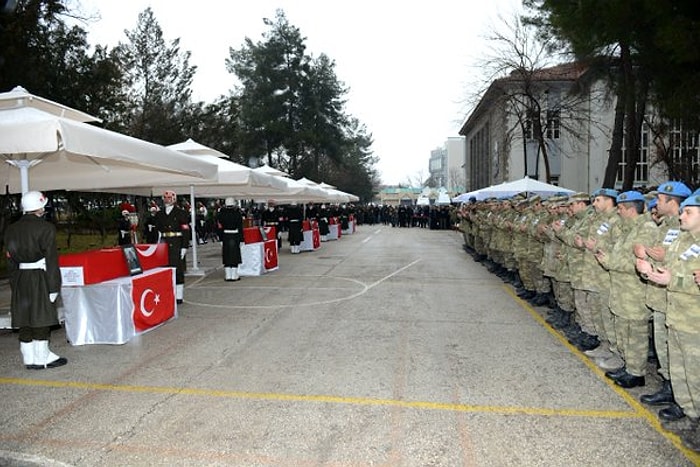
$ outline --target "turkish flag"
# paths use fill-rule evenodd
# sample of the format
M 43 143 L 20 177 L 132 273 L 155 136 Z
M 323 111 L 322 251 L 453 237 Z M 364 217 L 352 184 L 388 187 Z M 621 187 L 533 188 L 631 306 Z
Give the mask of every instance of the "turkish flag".
M 264 270 L 270 270 L 278 268 L 277 240 L 269 240 L 264 243 Z
M 153 327 L 173 317 L 175 312 L 175 281 L 173 268 L 163 268 L 165 269 L 133 277 L 132 300 L 134 305 L 133 318 L 136 331 L 141 332 Z

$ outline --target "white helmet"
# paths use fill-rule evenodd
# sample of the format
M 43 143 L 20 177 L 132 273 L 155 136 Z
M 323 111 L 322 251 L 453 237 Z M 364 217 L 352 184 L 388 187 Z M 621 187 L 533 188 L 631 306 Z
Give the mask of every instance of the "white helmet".
M 235 201 L 233 197 L 227 197 L 225 200 L 225 206 L 229 207 L 231 206 L 235 206 Z
M 45 207 L 48 201 L 48 199 L 41 192 L 37 191 L 30 191 L 25 193 L 22 197 L 21 201 L 21 205 L 24 212 L 33 212 Z

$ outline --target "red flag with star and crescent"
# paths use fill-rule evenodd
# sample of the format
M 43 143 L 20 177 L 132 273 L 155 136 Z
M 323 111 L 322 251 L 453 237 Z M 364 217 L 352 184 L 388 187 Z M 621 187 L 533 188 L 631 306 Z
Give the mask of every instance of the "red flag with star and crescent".
M 133 278 L 132 299 L 134 304 L 133 319 L 136 331 L 142 332 L 172 318 L 175 312 L 174 268 L 165 268 L 159 271 L 145 274 Z
M 269 240 L 264 242 L 264 266 L 265 270 L 269 270 L 276 269 L 278 266 L 277 240 Z

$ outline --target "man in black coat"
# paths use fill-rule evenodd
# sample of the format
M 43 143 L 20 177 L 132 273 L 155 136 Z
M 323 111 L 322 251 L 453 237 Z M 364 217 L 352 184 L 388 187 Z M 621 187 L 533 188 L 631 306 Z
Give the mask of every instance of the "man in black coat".
M 224 266 L 225 278 L 226 281 L 239 281 L 238 267 L 242 262 L 240 244 L 243 239 L 243 217 L 241 211 L 236 204 L 235 199 L 230 197 L 225 199 L 224 207 L 220 208 L 217 219 L 221 227 L 222 237 L 222 261 Z
M 8 227 L 4 237 L 10 274 L 12 327 L 19 329 L 20 349 L 26 369 L 38 369 L 53 368 L 65 365 L 68 359 L 60 357 L 49 350 L 50 327 L 58 324 L 58 316 L 55 304 L 60 292 L 61 280 L 56 242 L 56 230 L 53 224 L 43 219 L 47 199 L 41 192 L 31 191 L 24 194 L 21 201 L 24 214 L 19 220 Z

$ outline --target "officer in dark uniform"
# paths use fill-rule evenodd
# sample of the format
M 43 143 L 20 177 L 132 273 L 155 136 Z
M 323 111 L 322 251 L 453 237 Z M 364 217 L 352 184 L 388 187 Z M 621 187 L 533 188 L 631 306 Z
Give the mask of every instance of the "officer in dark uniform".
M 217 218 L 221 227 L 222 237 L 222 258 L 226 281 L 239 281 L 238 267 L 242 262 L 240 244 L 243 239 L 243 219 L 241 211 L 233 198 L 230 197 L 225 199 L 224 207 L 220 208 Z
M 11 291 L 11 312 L 12 328 L 19 328 L 20 349 L 26 369 L 41 369 L 58 367 L 67 364 L 67 359 L 60 357 L 49 350 L 50 327 L 58 324 L 58 316 L 55 304 L 60 292 L 61 280 L 56 242 L 56 230 L 53 224 L 43 219 L 47 199 L 41 192 L 29 191 L 22 196 L 21 203 L 24 214 L 19 220 L 8 227 L 5 233 L 4 241 L 7 252 Z
M 156 214 L 159 210 L 156 205 L 152 205 L 149 209 L 149 214 L 144 221 L 144 227 L 143 232 L 145 243 L 152 244 L 158 243 L 159 238 L 159 234 L 158 229 L 156 223 Z
M 341 230 L 346 231 L 349 229 L 349 214 L 346 205 L 342 205 L 340 208 L 340 226 Z
M 163 195 L 164 209 L 157 212 L 155 216 L 155 222 L 162 241 L 168 244 L 168 266 L 176 268 L 176 300 L 178 304 L 183 303 L 184 291 L 185 257 L 190 239 L 189 215 L 185 210 L 176 204 L 177 194 L 171 190 L 166 190 Z
M 329 225 L 329 219 L 330 213 L 325 204 L 322 204 L 317 212 L 318 216 L 319 232 L 320 236 L 320 240 L 324 242 L 327 241 L 327 237 L 330 232 Z
M 197 236 L 197 243 L 201 245 L 207 243 L 206 238 L 206 227 L 207 215 L 208 213 L 206 207 L 202 202 L 197 202 L 197 210 L 195 214 L 195 219 L 196 225 L 195 229 Z
M 272 202 L 268 202 L 267 208 L 261 214 L 261 221 L 263 226 L 268 227 L 275 227 L 278 246 L 278 249 L 281 249 L 282 245 L 282 227 L 280 221 L 280 215 L 279 211 Z
M 127 245 L 132 243 L 131 234 L 131 230 L 132 226 L 129 217 L 129 210 L 122 210 L 120 218 L 118 221 L 118 245 Z
M 287 218 L 289 233 L 288 237 L 292 254 L 297 254 L 301 252 L 300 246 L 303 239 L 303 231 L 302 224 L 303 216 L 302 209 L 294 201 L 288 208 L 286 212 L 287 214 Z

